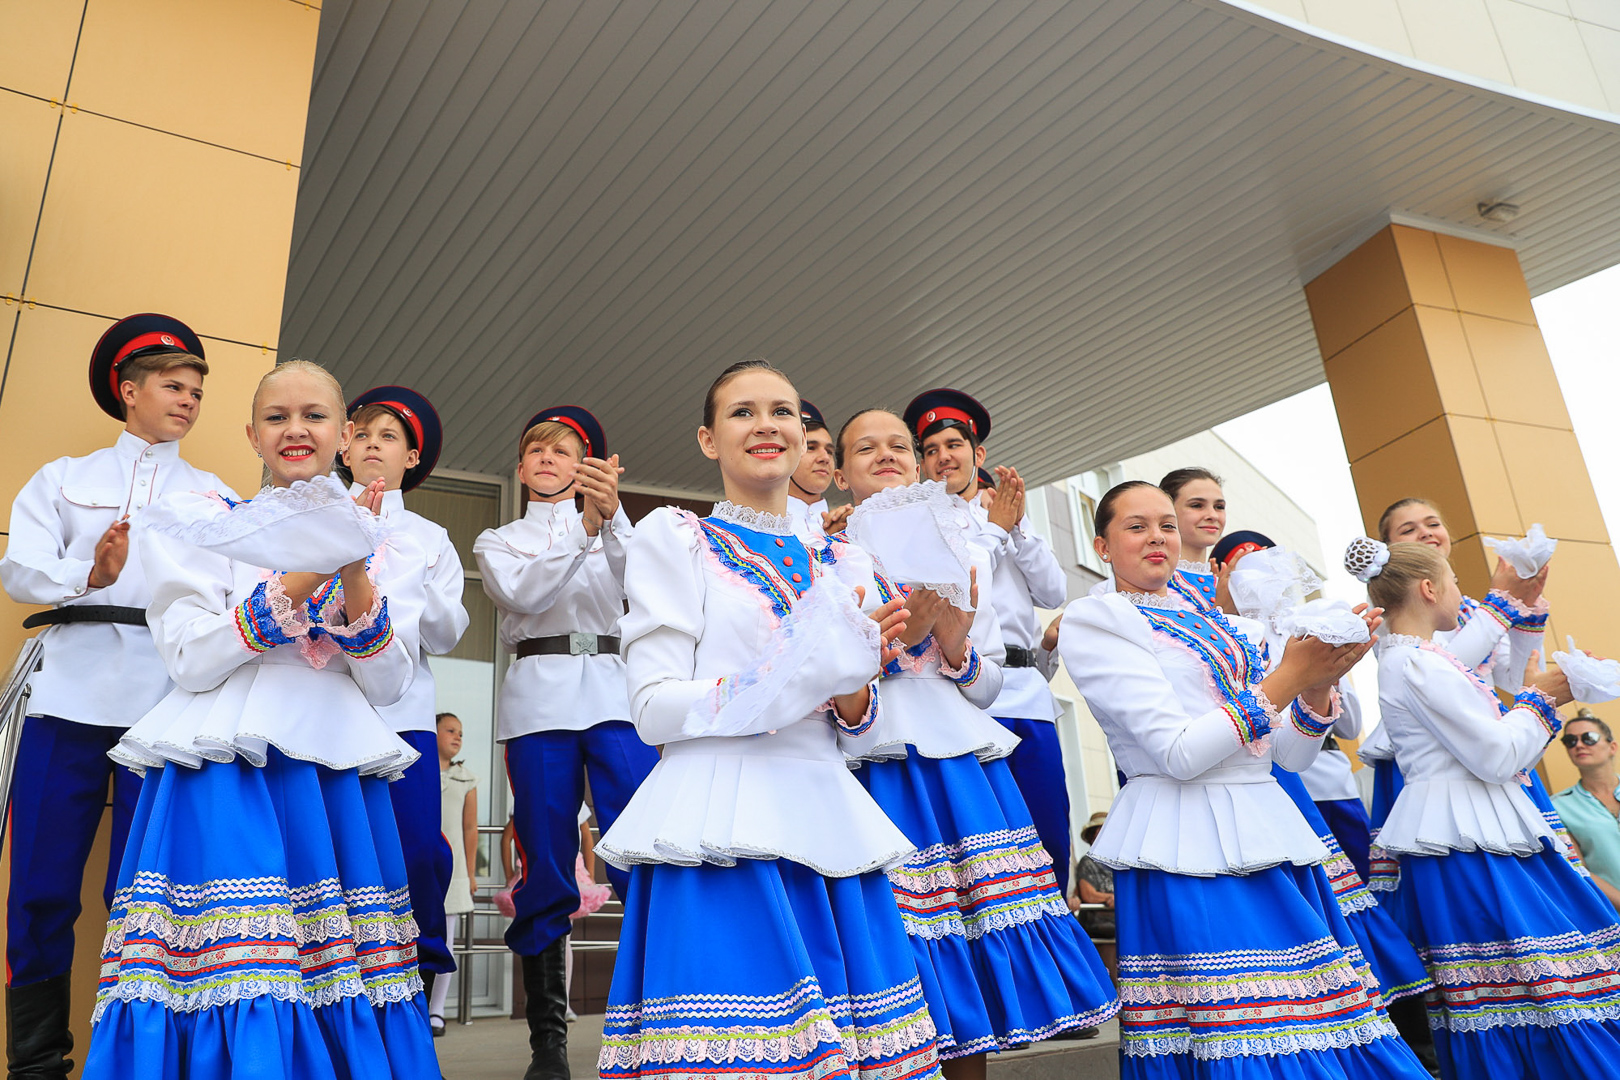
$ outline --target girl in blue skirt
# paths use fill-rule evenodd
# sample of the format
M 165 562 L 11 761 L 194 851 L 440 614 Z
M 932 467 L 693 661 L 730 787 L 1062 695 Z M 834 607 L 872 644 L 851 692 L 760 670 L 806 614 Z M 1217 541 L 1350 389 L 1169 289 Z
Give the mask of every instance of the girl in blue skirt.
M 1427 1001 L 1442 1069 L 1447 1078 L 1573 1078 L 1608 1075 L 1620 1057 L 1620 925 L 1611 906 L 1583 882 L 1559 849 L 1556 834 L 1518 778 L 1536 763 L 1563 723 L 1554 708 L 1571 700 L 1567 680 L 1556 671 L 1541 674 L 1518 691 L 1513 707 L 1502 713 L 1493 690 L 1466 664 L 1434 640 L 1437 632 L 1452 628 L 1462 599 L 1455 574 L 1434 548 L 1416 543 L 1383 544 L 1364 538 L 1352 545 L 1346 566 L 1376 568 L 1365 575 L 1372 600 L 1388 610 L 1388 632 L 1380 646 L 1379 675 L 1382 713 L 1404 782 L 1380 831 L 1379 844 L 1401 860 L 1391 911 L 1418 949 L 1439 989 Z
M 1059 649 L 1127 780 L 1089 854 L 1115 870 L 1120 981 L 1122 1074 L 1127 1077 L 1422 1077 L 1428 1075 L 1388 1021 L 1365 956 L 1342 916 L 1332 886 L 1319 867 L 1329 852 L 1271 773 L 1272 760 L 1293 771 L 1309 763 L 1338 712 L 1333 687 L 1369 646 L 1333 647 L 1313 638 L 1293 639 L 1269 675 L 1261 665 L 1259 624 L 1195 604 L 1170 586 L 1180 553 L 1176 508 L 1161 488 L 1132 481 L 1105 494 L 1095 514 L 1096 551 L 1112 568 L 1116 589 L 1071 603 L 1060 626 Z
M 913 432 L 892 412 L 872 408 L 846 422 L 835 446 L 836 480 L 861 505 L 935 499 L 940 514 L 960 527 L 978 585 L 974 611 L 965 612 L 931 589 L 914 588 L 906 600 L 911 617 L 900 641 L 907 648 L 884 673 L 882 716 L 857 758 L 857 776 L 919 851 L 889 874 L 914 949 L 950 1079 L 984 1075 L 986 1052 L 1094 1027 L 1119 1009 L 1106 969 L 1057 887 L 1053 867 L 1005 759 L 1019 739 L 985 712 L 1000 692 L 1003 649 L 996 613 L 988 595 L 992 574 L 987 551 L 965 540 L 974 525 L 965 505 L 938 484 L 919 485 Z M 891 587 L 880 579 L 873 586 L 880 593 Z
M 204 494 L 169 495 L 137 524 L 141 555 L 155 597 L 147 618 L 176 689 L 124 735 L 112 757 L 146 774 L 110 914 L 85 1077 L 105 1080 L 140 1076 L 208 1080 L 244 1076 L 305 1079 L 438 1077 L 418 971 L 404 863 L 387 784 L 417 757 L 375 710 L 400 698 L 413 676 L 413 655 L 394 637 L 387 602 L 368 575 L 368 555 L 382 538 L 375 515 L 383 494 L 380 480 L 354 499 L 329 473 L 348 428 L 341 388 L 323 368 L 296 360 L 267 373 L 255 393 L 250 436 L 271 482 L 255 499 L 240 503 Z
M 914 960 L 884 873 L 914 848 L 851 776 L 843 754 L 871 731 L 880 707 L 875 684 L 888 638 L 905 628 L 899 601 L 882 604 L 869 619 L 860 608 L 872 564 L 857 548 L 837 541 L 806 547 L 786 512 L 789 482 L 805 446 L 798 395 L 786 378 L 762 361 L 746 361 L 724 371 L 709 391 L 698 443 L 718 463 L 727 498 L 706 518 L 663 507 L 643 519 L 627 549 L 625 585 L 630 607 L 621 624 L 632 716 L 643 740 L 662 747 L 661 759 L 596 850 L 632 873 L 599 1058 L 603 1080 L 635 1077 L 926 1080 L 939 1074 L 933 1028 Z

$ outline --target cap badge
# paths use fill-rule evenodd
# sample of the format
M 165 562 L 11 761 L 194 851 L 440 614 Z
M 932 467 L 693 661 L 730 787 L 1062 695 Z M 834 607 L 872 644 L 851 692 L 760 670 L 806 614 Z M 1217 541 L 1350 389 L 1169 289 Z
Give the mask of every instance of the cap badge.
M 163 345 L 171 347 L 176 347 L 177 343 L 174 338 L 166 334 L 160 334 L 160 341 Z

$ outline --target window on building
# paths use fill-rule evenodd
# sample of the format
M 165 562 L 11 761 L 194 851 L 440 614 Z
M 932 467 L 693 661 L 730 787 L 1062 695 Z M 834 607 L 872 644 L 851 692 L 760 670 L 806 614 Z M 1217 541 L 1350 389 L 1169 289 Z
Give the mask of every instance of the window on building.
M 1114 478 L 1122 472 L 1118 465 L 1091 470 L 1069 478 L 1066 482 L 1069 506 L 1073 519 L 1073 531 L 1076 542 L 1076 557 L 1079 565 L 1100 575 L 1107 576 L 1107 568 L 1095 551 L 1093 541 L 1095 535 L 1093 525 L 1097 503 L 1110 487 L 1119 482 Z

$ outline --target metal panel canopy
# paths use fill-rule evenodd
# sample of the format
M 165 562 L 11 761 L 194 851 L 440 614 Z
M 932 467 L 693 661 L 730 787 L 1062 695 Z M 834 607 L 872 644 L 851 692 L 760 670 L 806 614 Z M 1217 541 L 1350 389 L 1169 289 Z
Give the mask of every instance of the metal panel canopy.
M 759 353 L 782 365 L 834 423 L 865 404 L 900 405 L 928 385 L 953 384 L 982 397 L 997 418 L 990 456 L 1042 481 L 1167 442 L 1322 382 L 1324 376 L 1301 283 L 1338 248 L 1393 211 L 1501 237 L 1517 248 L 1532 290 L 1543 292 L 1620 260 L 1620 122 L 1374 55 L 1212 0 L 971 0 L 913 3 L 871 0 L 569 0 L 457 3 L 416 0 L 328 0 L 323 9 L 280 351 L 326 361 L 351 388 L 400 381 L 427 393 L 445 418 L 445 467 L 500 473 L 514 462 L 519 424 L 545 403 L 580 402 L 600 415 L 635 483 L 712 491 L 718 478 L 693 445 L 704 388 L 724 363 Z M 1482 220 L 1480 202 L 1517 203 L 1511 223 Z

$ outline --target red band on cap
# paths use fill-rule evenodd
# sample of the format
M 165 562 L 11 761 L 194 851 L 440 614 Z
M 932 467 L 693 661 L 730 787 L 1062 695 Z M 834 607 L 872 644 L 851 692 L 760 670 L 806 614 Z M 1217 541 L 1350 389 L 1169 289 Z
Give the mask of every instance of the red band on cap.
M 115 397 L 119 397 L 121 382 L 118 373 L 118 367 L 125 360 L 137 352 L 150 348 L 160 346 L 186 353 L 186 347 L 173 335 L 167 332 L 151 332 L 133 337 L 118 350 L 109 369 L 110 384 Z
M 425 444 L 424 431 L 421 421 L 414 411 L 402 403 L 392 401 L 381 400 L 371 403 L 384 406 L 396 412 L 410 428 L 415 438 L 415 446 L 419 453 L 425 453 Z
M 593 456 L 593 450 L 591 440 L 583 428 L 579 423 L 568 417 L 560 415 L 545 417 L 545 422 L 559 422 L 574 430 L 581 440 L 587 457 Z
M 1238 558 L 1248 553 L 1265 549 L 1263 545 L 1252 542 L 1245 542 L 1237 545 L 1228 553 L 1224 562 L 1229 565 Z
M 936 407 L 922 414 L 918 421 L 917 435 L 920 439 L 926 429 L 936 423 L 953 420 L 958 421 L 966 425 L 971 433 L 977 435 L 976 423 L 968 413 L 951 407 Z

